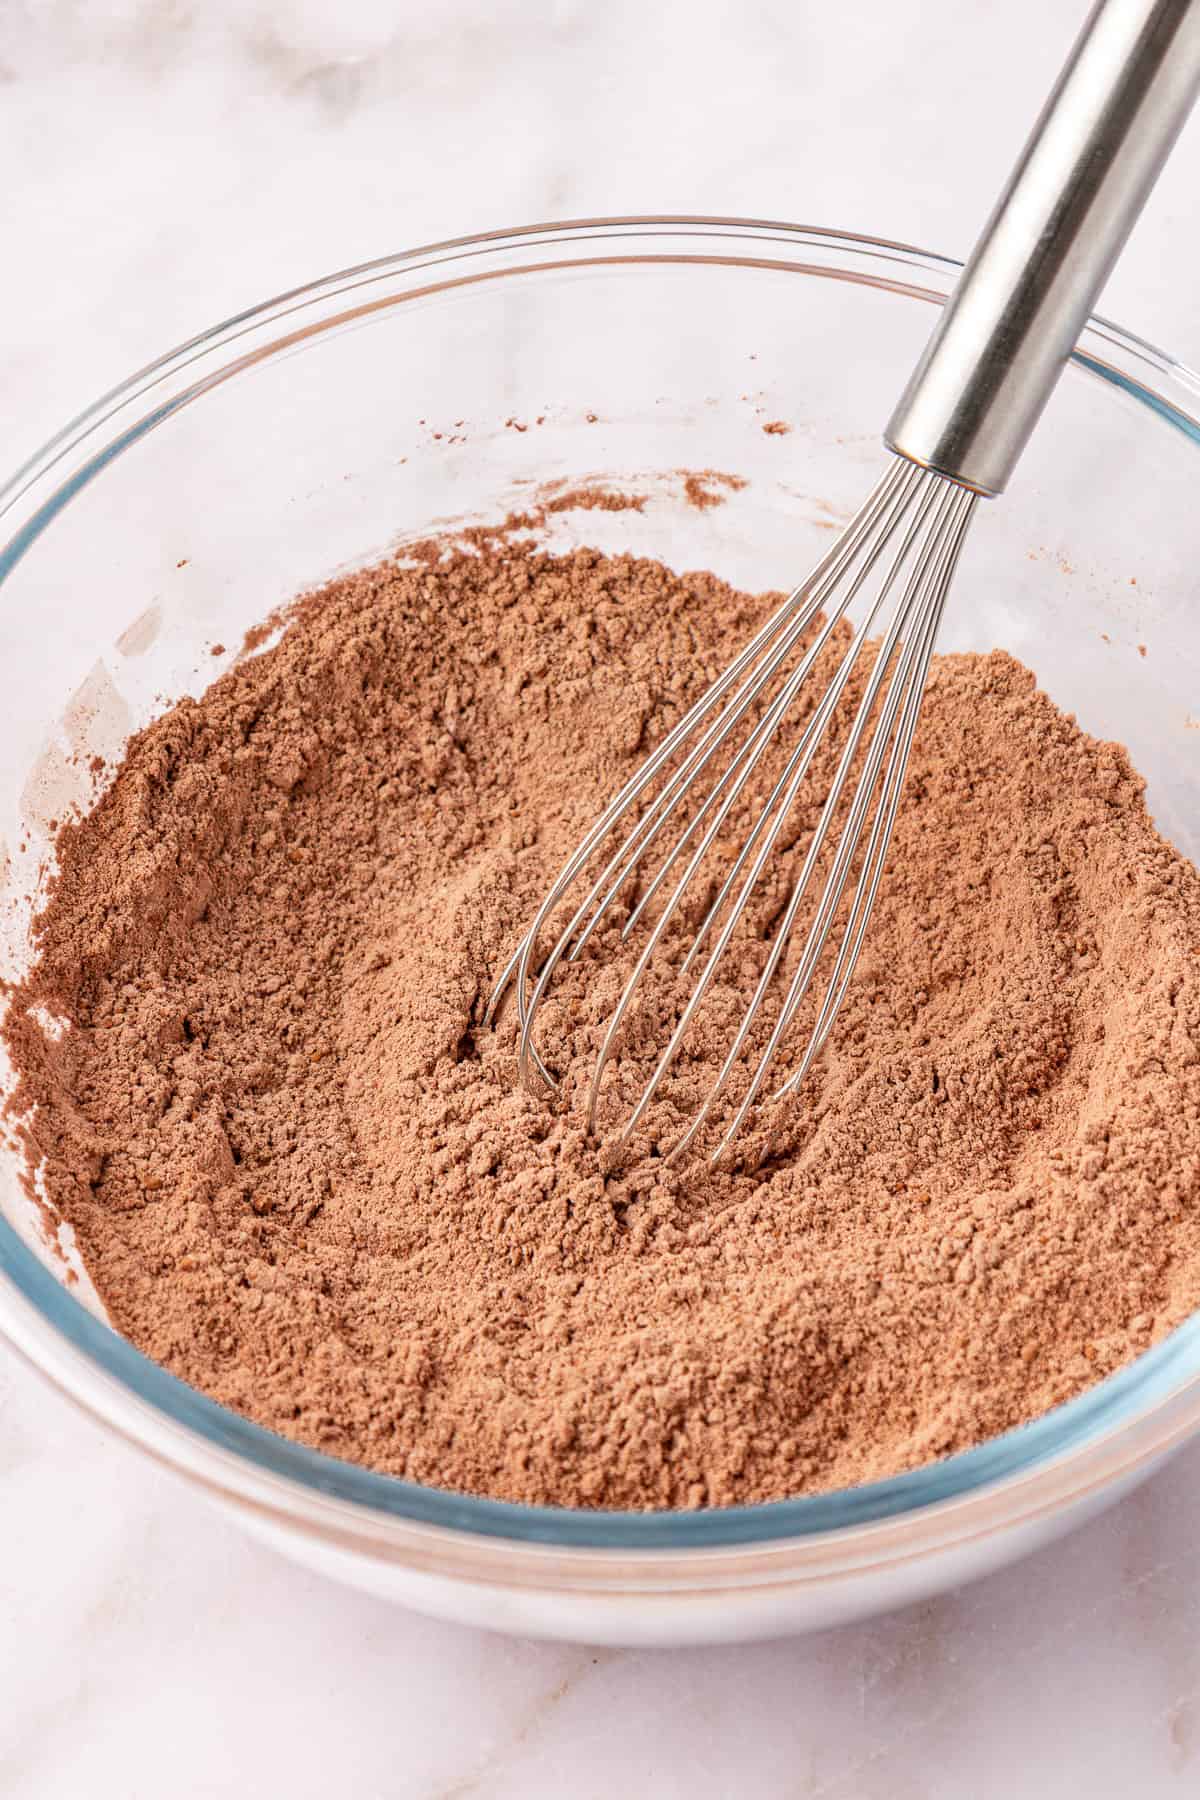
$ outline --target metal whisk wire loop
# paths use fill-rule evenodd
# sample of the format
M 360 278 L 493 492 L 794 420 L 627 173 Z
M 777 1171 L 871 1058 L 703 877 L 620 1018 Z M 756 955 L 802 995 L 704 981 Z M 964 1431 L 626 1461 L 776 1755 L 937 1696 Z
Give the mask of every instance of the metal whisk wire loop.
M 617 794 L 560 872 L 492 996 L 490 1017 L 510 982 L 515 982 L 520 1032 L 518 1059 L 522 1080 L 533 1089 L 557 1085 L 533 1041 L 537 1015 L 559 964 L 577 959 L 633 880 L 641 887 L 620 934 L 627 940 L 675 876 L 608 1023 L 588 1097 L 588 1126 L 596 1127 L 604 1073 L 647 970 L 687 896 L 728 850 L 725 827 L 768 751 L 777 743 L 816 664 L 837 654 L 848 630 L 847 615 L 861 598 L 864 609 L 828 683 L 719 883 L 680 967 L 688 974 L 714 938 L 692 993 L 617 1142 L 623 1144 L 635 1133 L 674 1062 L 774 853 L 798 795 L 860 663 L 875 645 L 874 660 L 833 780 L 757 986 L 713 1089 L 672 1153 L 683 1151 L 706 1120 L 753 1032 L 852 779 L 856 784 L 811 927 L 764 1057 L 718 1155 L 731 1143 L 805 994 L 835 921 L 877 789 L 879 799 L 828 991 L 801 1065 L 806 1072 L 826 1038 L 849 982 L 877 890 L 898 804 L 937 623 L 975 500 L 974 494 L 934 474 L 897 459 L 804 585 L 793 592 Z M 553 915 L 597 861 L 600 865 L 540 964 L 537 945 Z M 683 827 L 652 870 L 651 857 L 674 819 Z

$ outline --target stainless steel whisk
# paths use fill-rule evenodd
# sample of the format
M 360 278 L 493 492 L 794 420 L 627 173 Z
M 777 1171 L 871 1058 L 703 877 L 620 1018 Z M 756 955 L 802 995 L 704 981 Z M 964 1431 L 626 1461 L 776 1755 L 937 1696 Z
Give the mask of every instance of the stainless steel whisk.
M 1200 87 L 1200 0 L 1100 0 L 1092 12 L 884 433 L 894 460 L 829 552 L 621 789 L 564 866 L 494 990 L 488 1020 L 515 979 L 521 1078 L 534 1090 L 558 1085 L 533 1041 L 538 1012 L 558 964 L 578 958 L 633 882 L 639 890 L 620 934 L 625 940 L 646 920 L 649 934 L 608 1023 L 591 1084 L 587 1126 L 595 1126 L 604 1070 L 667 929 L 702 895 L 701 918 L 680 969 L 696 982 L 617 1142 L 636 1132 L 672 1066 L 772 863 L 819 748 L 833 730 L 845 733 L 835 769 L 749 1000 L 707 1096 L 670 1152 L 678 1155 L 695 1139 L 752 1041 L 754 1069 L 712 1157 L 717 1162 L 739 1132 L 833 942 L 832 965 L 803 1053 L 774 1098 L 796 1091 L 826 1042 L 854 971 L 887 857 L 939 622 L 977 500 L 1002 492 Z M 837 666 L 734 853 L 722 834 L 769 752 L 774 751 L 814 667 L 821 658 Z M 587 887 L 541 962 L 537 946 L 552 917 L 581 880 Z M 794 965 L 780 977 L 805 901 L 819 890 Z M 852 680 L 861 691 L 848 723 L 837 710 Z M 769 1030 L 766 1009 L 773 986 L 783 991 Z M 856 605 L 861 616 L 844 650 L 847 616 Z

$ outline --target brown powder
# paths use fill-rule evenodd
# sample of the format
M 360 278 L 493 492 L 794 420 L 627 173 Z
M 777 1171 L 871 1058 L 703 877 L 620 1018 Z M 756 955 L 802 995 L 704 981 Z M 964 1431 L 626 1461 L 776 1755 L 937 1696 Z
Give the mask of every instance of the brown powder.
M 683 477 L 684 497 L 688 504 L 700 511 L 705 511 L 723 505 L 731 493 L 735 493 L 745 488 L 747 484 L 745 478 L 732 474 L 712 469 L 695 471 L 681 470 L 677 472 Z
M 562 858 L 604 799 L 725 662 L 768 607 L 704 576 L 582 550 L 561 560 L 492 539 L 479 552 L 360 573 L 300 602 L 281 640 L 139 734 L 94 814 L 60 832 L 60 873 L 39 928 L 40 959 L 8 1015 L 26 1141 L 120 1331 L 184 1378 L 275 1430 L 409 1478 L 526 1501 L 609 1506 L 692 1506 L 771 1498 L 874 1478 L 967 1446 L 1073 1395 L 1183 1319 L 1200 1295 L 1200 877 L 1155 834 L 1124 750 L 1083 736 L 1008 655 L 936 659 L 893 853 L 864 957 L 829 1051 L 798 1099 L 764 1118 L 731 1170 L 662 1164 L 657 1143 L 675 1132 L 715 1052 L 703 1037 L 632 1161 L 616 1166 L 584 1138 L 580 1100 L 627 958 L 609 937 L 556 985 L 545 1015 L 544 1049 L 564 1076 L 564 1103 L 547 1108 L 514 1089 L 513 1023 L 479 1024 L 489 985 Z M 610 1072 L 615 1092 L 635 1093 L 663 1036 L 655 989 Z M 744 1003 L 754 943 L 717 1008 Z M 47 1035 L 34 1008 L 70 1023 Z M 832 761 L 812 775 L 815 805 Z

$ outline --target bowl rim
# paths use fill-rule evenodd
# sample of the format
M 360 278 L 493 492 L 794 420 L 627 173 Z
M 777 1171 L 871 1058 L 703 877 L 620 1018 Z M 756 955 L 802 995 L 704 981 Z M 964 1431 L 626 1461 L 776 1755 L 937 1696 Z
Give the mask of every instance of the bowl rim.
M 1141 1463 L 1171 1447 L 1200 1422 L 1200 1314 L 1097 1385 L 1036 1419 L 964 1452 L 881 1481 L 792 1499 L 694 1511 L 612 1511 L 527 1505 L 427 1486 L 366 1468 L 280 1436 L 216 1402 L 149 1359 L 91 1312 L 49 1270 L 0 1214 L 0 1334 L 67 1395 L 144 1448 L 232 1499 L 268 1501 L 274 1514 L 300 1523 L 315 1500 L 342 1504 L 386 1535 L 389 1525 L 425 1527 L 509 1544 L 612 1553 L 718 1551 L 840 1538 L 952 1507 L 1107 1450 L 1137 1423 Z M 0 546 L 0 585 L 72 498 L 125 449 L 201 394 L 282 347 L 361 313 L 474 281 L 607 263 L 722 263 L 852 280 L 940 304 L 962 265 L 953 259 L 871 235 L 777 221 L 702 215 L 628 215 L 543 223 L 443 240 L 352 266 L 244 309 L 142 367 L 72 419 L 0 485 L 0 521 L 15 512 Z M 1200 376 L 1186 364 L 1104 318 L 1093 317 L 1071 360 L 1200 444 Z M 360 292 L 356 308 L 303 328 L 305 310 L 326 308 L 393 275 L 411 277 L 427 269 L 441 278 L 383 301 Z M 662 241 L 656 253 L 629 247 L 642 238 Z M 128 423 L 125 415 L 146 400 L 149 409 Z M 233 363 L 208 366 L 238 345 Z M 95 440 L 111 425 L 116 435 L 97 446 Z M 860 262 L 853 273 L 831 258 Z

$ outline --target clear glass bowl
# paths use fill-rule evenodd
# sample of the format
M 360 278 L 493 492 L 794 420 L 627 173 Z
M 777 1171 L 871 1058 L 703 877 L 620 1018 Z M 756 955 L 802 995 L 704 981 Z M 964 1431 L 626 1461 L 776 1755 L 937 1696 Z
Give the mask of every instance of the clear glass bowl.
M 789 584 L 818 556 L 880 468 L 879 429 L 957 271 L 952 261 L 864 237 L 755 221 L 622 219 L 543 226 L 432 246 L 342 273 L 243 313 L 140 372 L 69 425 L 0 493 L 0 831 L 6 851 L 1 973 L 19 972 L 29 957 L 29 923 L 50 854 L 51 821 L 91 796 L 86 766 L 183 694 L 201 692 L 253 624 L 299 589 L 449 520 L 500 515 L 545 480 L 615 479 L 650 496 L 643 512 L 554 514 L 550 542 L 629 548 L 759 589 Z M 287 1442 L 228 1412 L 149 1362 L 110 1329 L 84 1277 L 70 1283 L 20 1185 L 14 1156 L 0 1160 L 0 1329 L 67 1395 L 203 1487 L 263 1538 L 343 1578 L 443 1615 L 519 1631 L 619 1643 L 729 1640 L 792 1631 L 890 1607 L 996 1566 L 1064 1529 L 1137 1481 L 1200 1423 L 1200 1324 L 1195 1320 L 1081 1399 L 973 1451 L 886 1482 L 808 1499 L 703 1513 L 620 1514 L 527 1508 L 404 1484 Z M 980 511 L 941 635 L 941 648 L 1009 648 L 1088 730 L 1128 744 L 1162 830 L 1200 858 L 1200 645 L 1192 589 L 1200 555 L 1200 383 L 1190 370 L 1098 319 L 1090 327 L 1007 497 Z M 682 470 L 736 472 L 749 484 L 706 512 L 684 504 Z

